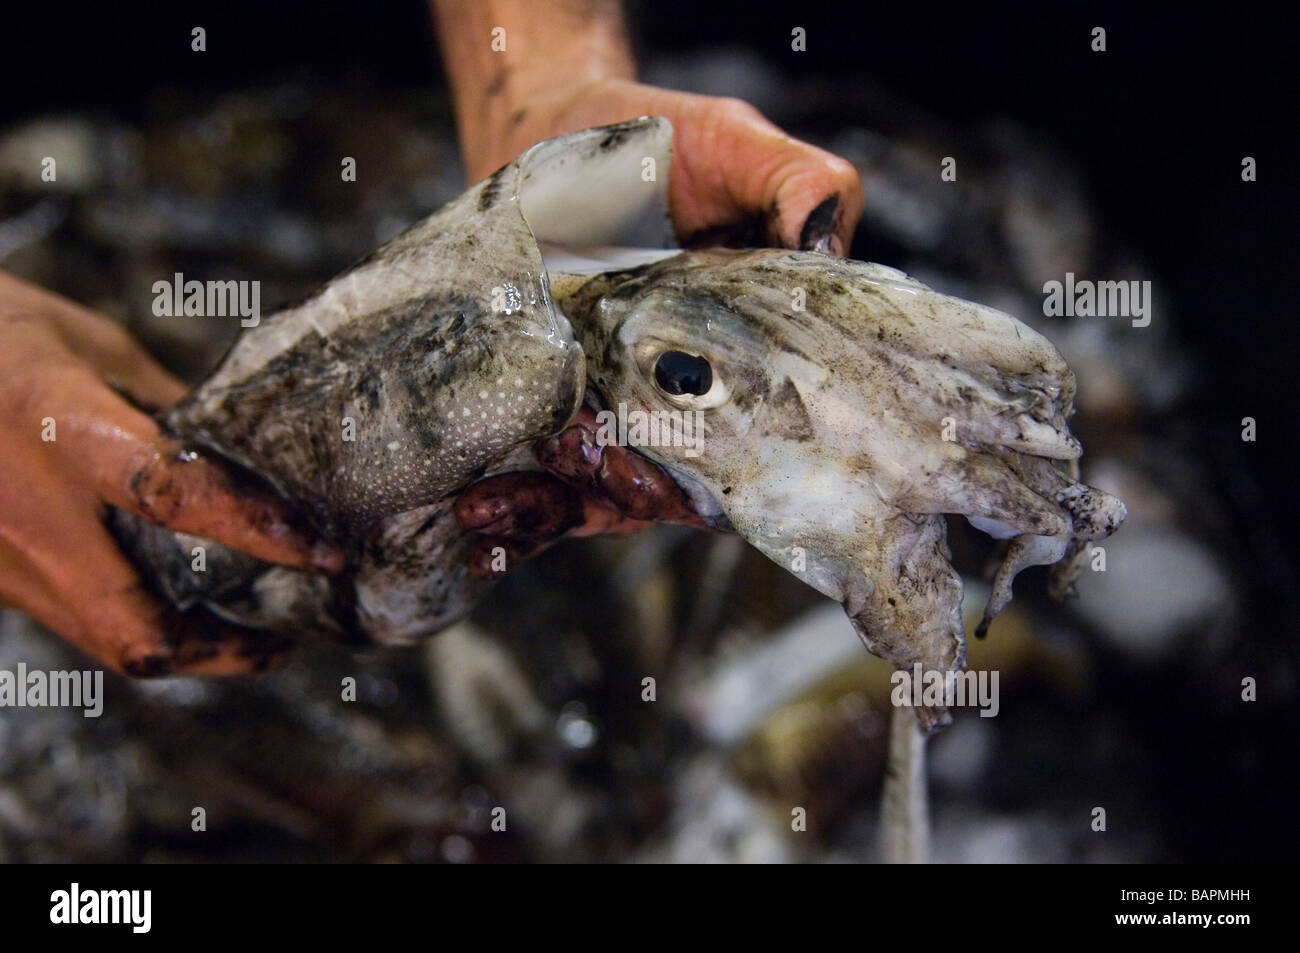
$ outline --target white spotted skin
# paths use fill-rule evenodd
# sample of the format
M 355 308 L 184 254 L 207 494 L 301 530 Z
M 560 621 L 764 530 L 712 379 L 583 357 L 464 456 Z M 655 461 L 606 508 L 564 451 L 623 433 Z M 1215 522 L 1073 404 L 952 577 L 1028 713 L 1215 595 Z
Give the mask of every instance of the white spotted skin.
M 323 629 L 390 644 L 432 635 L 467 611 L 484 585 L 465 570 L 469 544 L 450 512 L 455 493 L 483 474 L 532 466 L 528 447 L 566 425 L 584 397 L 585 359 L 563 310 L 555 306 L 539 241 L 597 245 L 617 238 L 654 243 L 671 234 L 662 186 L 642 183 L 633 193 L 622 187 L 648 154 L 668 166 L 672 129 L 665 119 L 642 119 L 541 143 L 437 212 L 405 231 L 303 301 L 246 329 L 215 372 L 162 421 L 171 434 L 255 472 L 296 506 L 322 534 L 343 546 L 354 558 L 346 574 L 326 587 L 318 576 L 270 567 L 211 543 L 209 556 L 228 568 L 221 579 L 190 573 L 182 539 L 118 511 L 112 516 L 115 532 L 163 593 L 181 609 L 200 605 L 230 621 L 296 635 Z

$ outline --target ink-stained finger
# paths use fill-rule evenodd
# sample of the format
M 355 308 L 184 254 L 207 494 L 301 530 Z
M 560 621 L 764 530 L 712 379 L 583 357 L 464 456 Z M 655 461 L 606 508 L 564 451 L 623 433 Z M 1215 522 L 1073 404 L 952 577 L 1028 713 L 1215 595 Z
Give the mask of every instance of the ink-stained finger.
M 579 525 L 583 517 L 583 507 L 578 492 L 548 473 L 537 471 L 522 471 L 501 474 L 483 479 L 466 489 L 457 500 L 455 511 L 459 522 L 466 529 L 507 536 L 524 536 L 534 538 L 550 538 L 559 536 Z

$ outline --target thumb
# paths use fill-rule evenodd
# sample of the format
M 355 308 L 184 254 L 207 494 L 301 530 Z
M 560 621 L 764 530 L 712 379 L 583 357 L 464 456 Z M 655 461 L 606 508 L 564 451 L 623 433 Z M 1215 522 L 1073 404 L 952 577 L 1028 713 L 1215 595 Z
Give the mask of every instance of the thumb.
M 771 239 L 782 247 L 811 251 L 819 251 L 841 257 L 848 252 L 863 206 L 862 190 L 856 171 L 848 162 L 809 146 L 804 147 L 811 152 L 798 162 L 784 169 L 771 185 L 772 193 L 770 204 L 779 213 L 771 225 Z
M 760 236 L 745 235 L 745 241 L 763 240 L 778 247 L 846 254 L 863 208 L 863 190 L 856 168 L 847 160 L 786 134 L 749 105 L 736 100 L 707 100 L 693 124 L 684 119 L 680 127 L 681 201 L 675 203 L 691 223 L 702 215 L 707 225 L 728 225 L 738 215 L 741 221 L 761 224 Z

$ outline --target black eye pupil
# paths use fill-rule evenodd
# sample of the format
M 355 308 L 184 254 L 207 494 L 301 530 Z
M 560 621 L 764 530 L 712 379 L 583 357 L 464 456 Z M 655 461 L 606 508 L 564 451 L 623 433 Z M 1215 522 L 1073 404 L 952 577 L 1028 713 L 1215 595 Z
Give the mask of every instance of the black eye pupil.
M 707 359 L 679 351 L 671 350 L 663 353 L 658 357 L 654 368 L 655 378 L 660 388 L 669 394 L 676 395 L 686 394 L 701 395 L 708 393 L 712 385 L 712 371 Z

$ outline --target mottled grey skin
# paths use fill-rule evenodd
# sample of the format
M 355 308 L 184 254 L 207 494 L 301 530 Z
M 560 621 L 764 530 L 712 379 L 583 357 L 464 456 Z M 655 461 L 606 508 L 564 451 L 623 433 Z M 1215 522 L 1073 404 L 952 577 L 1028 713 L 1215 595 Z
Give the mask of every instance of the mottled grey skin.
M 216 373 L 164 419 L 167 429 L 264 477 L 355 557 L 350 571 L 334 581 L 266 564 L 210 544 L 208 573 L 191 572 L 188 552 L 197 542 L 119 515 L 118 531 L 171 601 L 184 608 L 200 604 L 231 621 L 291 634 L 325 627 L 382 642 L 405 641 L 437 632 L 468 610 L 485 584 L 468 573 L 469 542 L 450 510 L 456 494 L 480 475 L 535 467 L 532 442 L 564 429 L 588 390 L 607 406 L 646 411 L 701 410 L 707 427 L 701 454 L 676 445 L 635 448 L 669 471 L 711 525 L 733 530 L 819 591 L 842 602 L 869 649 L 900 667 L 951 670 L 965 667 L 959 577 L 949 563 L 944 514 L 964 514 L 983 529 L 1014 540 L 994 584 L 986 620 L 1010 600 L 1013 576 L 1027 565 L 1062 562 L 1058 586 L 1067 587 L 1085 542 L 1111 533 L 1125 516 L 1122 502 L 1077 482 L 1078 443 L 1068 432 L 1075 380 L 1049 341 L 1003 313 L 936 293 L 892 269 L 808 252 L 721 250 L 650 254 L 658 261 L 620 270 L 585 269 L 543 255 L 538 245 L 593 246 L 662 226 L 670 128 L 651 118 L 543 143 L 338 278 L 311 299 L 246 331 Z M 655 383 L 654 361 L 666 349 L 707 357 L 715 385 L 705 396 L 667 394 Z M 660 181 L 645 185 L 643 156 L 658 156 Z M 945 710 L 919 712 L 928 727 L 945 722 Z
M 114 517 L 119 532 L 147 563 L 164 594 L 183 609 L 200 603 L 229 621 L 291 634 L 326 627 L 381 642 L 404 642 L 443 628 L 467 611 L 484 584 L 468 574 L 468 544 L 450 511 L 455 492 L 520 448 L 563 427 L 584 397 L 584 362 L 569 323 L 550 298 L 542 256 L 514 197 L 529 170 L 516 161 L 387 244 L 304 301 L 245 330 L 218 369 L 162 421 L 169 433 L 236 462 L 267 480 L 355 558 L 349 573 L 332 586 L 320 577 L 267 565 L 208 543 L 209 569 L 192 573 L 190 550 L 204 542 L 154 529 L 121 513 Z
M 891 268 L 798 251 L 715 251 L 684 254 L 633 272 L 593 277 L 563 297 L 587 356 L 589 381 L 609 405 L 624 403 L 629 411 L 704 410 L 707 429 L 703 452 L 691 457 L 684 446 L 644 447 L 640 451 L 672 472 L 705 517 L 729 525 L 768 556 L 844 606 L 870 650 L 903 668 L 963 669 L 965 661 L 960 579 L 949 563 L 944 514 L 959 514 L 1014 540 L 994 584 L 986 621 L 1010 601 L 1013 576 L 1027 565 L 1054 563 L 1081 552 L 1084 542 L 1111 534 L 1125 516 L 1121 501 L 1077 482 L 1078 445 L 1065 424 L 1073 410 L 1074 378 L 1055 348 L 1042 336 L 1001 312 L 936 293 Z M 713 390 L 702 396 L 665 394 L 654 381 L 654 361 L 666 349 L 706 356 L 714 373 Z M 1077 563 L 1070 559 L 1061 566 L 1060 585 L 1067 585 Z M 926 725 L 944 721 L 944 711 L 921 711 Z

